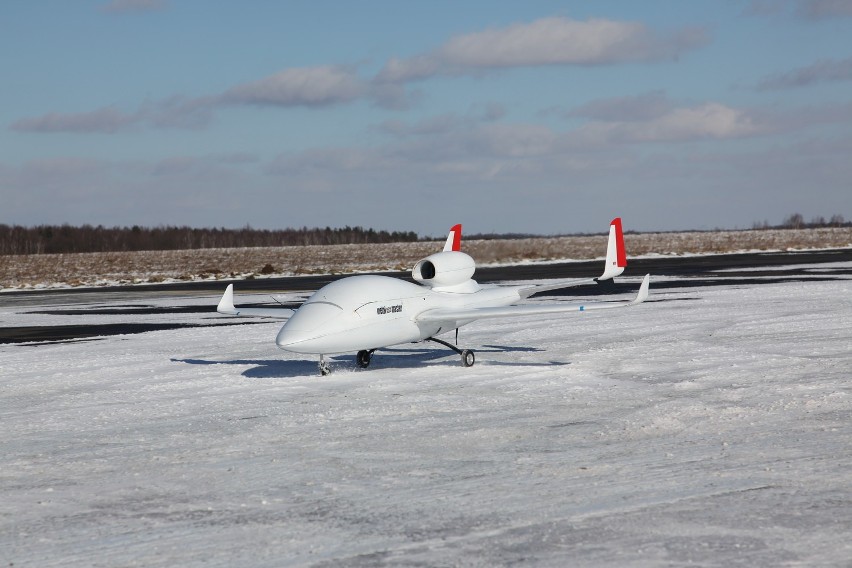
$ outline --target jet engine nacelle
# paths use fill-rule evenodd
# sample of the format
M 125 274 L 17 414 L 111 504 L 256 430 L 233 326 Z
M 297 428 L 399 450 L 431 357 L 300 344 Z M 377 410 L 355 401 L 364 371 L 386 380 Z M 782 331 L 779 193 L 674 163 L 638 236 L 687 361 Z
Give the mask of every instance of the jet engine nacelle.
M 452 288 L 460 285 L 469 283 L 475 271 L 475 261 L 468 255 L 459 251 L 446 251 L 431 255 L 419 261 L 412 270 L 412 278 L 417 282 L 435 289 Z

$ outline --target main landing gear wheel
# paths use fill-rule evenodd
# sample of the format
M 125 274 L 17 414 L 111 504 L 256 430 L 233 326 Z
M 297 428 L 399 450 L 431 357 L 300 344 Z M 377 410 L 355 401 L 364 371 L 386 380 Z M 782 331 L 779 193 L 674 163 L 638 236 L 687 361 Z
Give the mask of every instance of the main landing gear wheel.
M 472 350 L 465 349 L 461 351 L 462 365 L 464 367 L 470 367 L 474 365 L 475 361 L 475 356 Z
M 443 340 L 432 337 L 425 339 L 428 341 L 432 341 L 443 345 L 461 355 L 462 366 L 467 367 L 473 366 L 475 362 L 475 356 L 473 351 L 468 349 L 462 350 L 455 346 Z
M 375 350 L 362 350 L 357 353 L 356 357 L 356 361 L 357 365 L 361 368 L 367 368 L 370 364 L 372 355 Z

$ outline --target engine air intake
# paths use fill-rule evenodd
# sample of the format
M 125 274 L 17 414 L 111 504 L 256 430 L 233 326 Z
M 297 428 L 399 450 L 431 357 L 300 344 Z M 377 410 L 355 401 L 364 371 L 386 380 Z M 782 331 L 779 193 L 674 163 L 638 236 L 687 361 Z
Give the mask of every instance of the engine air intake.
M 443 251 L 429 256 L 419 261 L 412 271 L 412 278 L 416 281 L 435 289 L 447 288 L 465 284 L 469 282 L 475 270 L 475 262 L 468 254 L 457 251 Z

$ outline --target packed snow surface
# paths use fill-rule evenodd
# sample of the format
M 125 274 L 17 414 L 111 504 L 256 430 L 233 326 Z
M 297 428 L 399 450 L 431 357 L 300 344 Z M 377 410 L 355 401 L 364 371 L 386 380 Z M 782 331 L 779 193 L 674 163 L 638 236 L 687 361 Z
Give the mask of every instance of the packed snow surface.
M 0 345 L 0 563 L 5 566 L 490 566 L 516 564 L 546 566 L 849 566 L 852 547 L 852 280 L 654 290 L 648 303 L 626 310 L 478 322 L 462 328 L 459 343 L 478 352 L 475 367 L 461 368 L 458 356 L 438 346 L 414 344 L 377 352 L 368 371 L 355 368 L 354 354 L 332 358 L 333 375 L 320 378 L 315 359 L 276 350 L 274 339 L 279 324 L 231 320 L 213 313 L 72 316 L 37 314 L 38 306 L 0 310 L 0 326 L 149 321 L 191 322 L 207 326 L 58 343 Z M 152 306 L 215 305 L 218 298 L 154 297 Z

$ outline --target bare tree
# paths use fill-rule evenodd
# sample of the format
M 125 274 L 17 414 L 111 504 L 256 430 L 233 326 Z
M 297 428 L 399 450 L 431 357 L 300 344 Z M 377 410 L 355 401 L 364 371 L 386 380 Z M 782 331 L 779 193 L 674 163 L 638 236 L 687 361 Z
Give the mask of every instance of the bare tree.
M 783 228 L 800 229 L 804 224 L 804 220 L 803 216 L 799 213 L 794 213 L 784 220 L 782 224 Z

